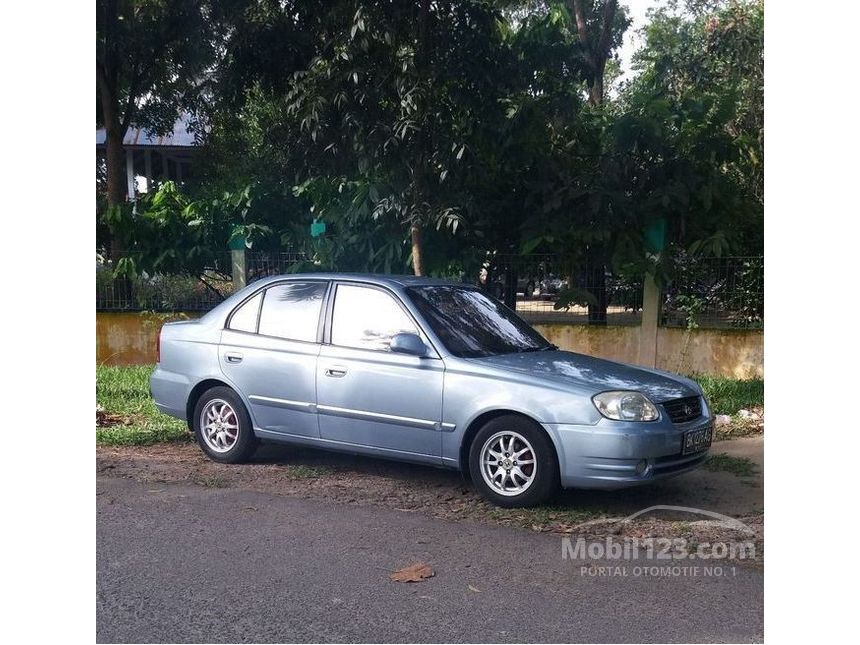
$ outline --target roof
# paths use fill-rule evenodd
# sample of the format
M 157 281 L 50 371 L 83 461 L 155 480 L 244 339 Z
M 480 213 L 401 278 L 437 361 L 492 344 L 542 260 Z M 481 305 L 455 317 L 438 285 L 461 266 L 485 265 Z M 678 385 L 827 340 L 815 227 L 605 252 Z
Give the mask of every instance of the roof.
M 184 114 L 176 120 L 172 132 L 166 135 L 156 135 L 141 128 L 130 127 L 125 134 L 123 141 L 123 147 L 130 147 L 193 148 L 198 146 L 195 135 L 189 131 L 190 117 Z M 104 128 L 96 129 L 96 147 L 105 146 L 106 133 Z
M 447 285 L 470 286 L 469 284 L 447 279 L 409 275 L 358 273 L 304 273 L 300 274 L 287 274 L 267 277 L 252 283 L 259 286 L 268 283 L 286 279 L 351 280 L 380 285 L 405 287 L 414 286 L 432 286 Z

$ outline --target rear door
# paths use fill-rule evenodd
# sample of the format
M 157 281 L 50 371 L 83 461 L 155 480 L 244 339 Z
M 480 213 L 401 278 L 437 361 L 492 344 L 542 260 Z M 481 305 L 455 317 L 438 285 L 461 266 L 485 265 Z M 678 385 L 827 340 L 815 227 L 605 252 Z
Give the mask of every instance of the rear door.
M 441 419 L 444 366 L 437 356 L 418 357 L 390 352 L 389 345 L 392 336 L 400 332 L 413 332 L 424 338 L 431 354 L 435 354 L 426 337 L 394 294 L 380 287 L 350 283 L 337 283 L 330 315 L 329 343 L 322 345 L 317 368 L 317 397 L 321 439 L 399 453 L 405 457 L 438 459 L 441 453 Z
M 219 359 L 222 371 L 249 400 L 255 427 L 269 433 L 319 438 L 319 430 L 315 408 L 315 377 L 317 356 L 320 350 L 322 309 L 329 282 L 321 280 L 302 280 L 275 283 L 247 300 L 232 313 L 222 334 L 219 350 Z

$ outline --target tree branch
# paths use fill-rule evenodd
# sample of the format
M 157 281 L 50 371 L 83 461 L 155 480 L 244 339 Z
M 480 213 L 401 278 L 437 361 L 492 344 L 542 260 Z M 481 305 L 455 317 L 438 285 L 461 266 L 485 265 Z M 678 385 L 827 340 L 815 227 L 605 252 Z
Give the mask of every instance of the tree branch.
M 604 9 L 601 38 L 596 53 L 598 57 L 599 66 L 602 70 L 608 57 L 611 40 L 612 25 L 614 21 L 614 17 L 617 10 L 617 0 L 605 0 Z
M 582 5 L 582 0 L 572 0 L 573 8 L 579 39 L 583 46 L 588 46 L 588 40 L 587 26 Z

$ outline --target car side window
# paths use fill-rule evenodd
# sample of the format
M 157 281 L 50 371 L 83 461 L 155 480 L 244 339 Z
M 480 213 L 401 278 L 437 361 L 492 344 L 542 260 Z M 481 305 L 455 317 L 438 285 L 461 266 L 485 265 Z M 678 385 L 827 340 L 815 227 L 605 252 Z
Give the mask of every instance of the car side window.
M 418 330 L 411 319 L 391 295 L 378 289 L 358 286 L 340 284 L 337 288 L 332 317 L 331 344 L 340 346 L 381 351 L 388 351 L 392 337 L 398 333 L 407 332 L 418 334 Z
M 259 334 L 299 341 L 316 342 L 321 307 L 327 286 L 326 282 L 287 282 L 270 287 L 265 291 L 259 325 Z
M 233 313 L 228 324 L 228 328 L 232 330 L 254 333 L 256 333 L 260 304 L 262 301 L 262 292 L 260 292 L 237 308 Z

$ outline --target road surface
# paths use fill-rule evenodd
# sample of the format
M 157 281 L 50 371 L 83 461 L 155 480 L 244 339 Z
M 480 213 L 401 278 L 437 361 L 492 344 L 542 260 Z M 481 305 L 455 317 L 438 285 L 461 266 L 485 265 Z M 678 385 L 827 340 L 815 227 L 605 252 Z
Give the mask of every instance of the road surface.
M 189 485 L 141 483 L 127 478 L 99 477 L 97 483 L 97 641 L 104 642 L 580 642 L 762 641 L 763 573 L 756 568 L 740 567 L 727 577 L 595 577 L 581 574 L 582 562 L 562 559 L 562 537 L 506 527 L 467 522 L 449 522 L 414 513 L 233 489 Z M 432 566 L 437 575 L 418 584 L 389 582 L 389 572 L 421 560 Z

